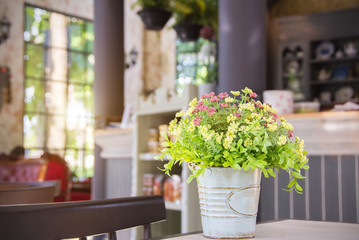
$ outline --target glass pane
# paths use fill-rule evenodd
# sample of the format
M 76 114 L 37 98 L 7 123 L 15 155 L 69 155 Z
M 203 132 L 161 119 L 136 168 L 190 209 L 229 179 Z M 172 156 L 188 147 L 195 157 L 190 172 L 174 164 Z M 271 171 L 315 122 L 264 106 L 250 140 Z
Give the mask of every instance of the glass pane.
M 25 12 L 25 25 L 24 40 L 28 42 L 28 41 L 32 41 L 37 44 L 42 44 L 48 41 L 49 35 L 49 19 L 50 13 L 45 10 L 37 8 L 30 7 L 26 7 Z
M 71 171 L 72 180 L 75 181 L 79 180 L 78 179 L 79 170 L 78 170 L 81 166 L 81 162 L 78 161 L 78 151 L 73 149 L 67 149 L 65 153 L 65 159 L 68 164 Z
M 67 115 L 71 117 L 84 117 L 90 113 L 88 111 L 87 113 L 86 105 L 87 107 L 86 101 L 85 94 L 90 95 L 91 95 L 90 91 L 85 92 L 85 87 L 81 85 L 78 85 L 72 84 L 68 86 L 68 102 Z
M 86 42 L 85 35 L 86 27 L 85 23 L 81 20 L 76 18 L 70 18 L 70 22 L 68 26 L 68 30 L 69 34 L 70 44 L 69 48 L 71 49 L 83 51 L 86 50 Z
M 91 85 L 86 85 L 84 88 L 85 106 L 85 113 L 87 117 L 93 117 L 94 115 L 94 98 L 93 89 Z
M 85 143 L 86 122 L 86 118 L 82 118 L 70 117 L 68 115 L 67 120 L 67 128 L 66 135 L 67 133 L 66 146 L 68 148 L 83 148 Z
M 45 101 L 45 105 L 49 112 L 49 113 L 54 114 L 65 114 L 66 112 L 67 87 L 66 83 L 53 81 L 47 81 L 46 86 Z
M 23 119 L 24 125 L 23 124 L 24 130 L 24 148 L 43 148 L 44 146 L 45 130 L 45 122 L 46 120 L 44 115 L 40 114 L 32 114 L 28 113 L 26 114 L 25 114 Z
M 86 83 L 91 84 L 93 84 L 94 80 L 94 65 L 95 61 L 94 54 L 90 54 L 89 56 L 88 54 L 87 61 L 86 78 Z
M 57 48 L 48 48 L 45 52 L 45 69 L 46 77 L 52 80 L 61 81 L 67 81 L 68 69 L 68 52 L 65 50 Z
M 87 23 L 86 26 L 86 34 L 85 32 L 86 46 L 87 46 L 86 51 L 90 52 L 94 52 L 94 27 L 93 23 Z
M 93 118 L 91 118 L 87 120 L 86 133 L 85 146 L 83 146 L 87 149 L 93 150 L 94 148 L 94 122 Z
M 43 112 L 45 111 L 44 90 L 44 82 L 36 80 L 32 80 L 28 79 L 26 81 L 25 92 L 25 96 L 24 100 L 25 106 L 25 111 L 30 112 Z
M 84 165 L 84 176 L 82 177 L 88 178 L 93 176 L 94 172 L 94 152 L 92 151 L 87 150 L 86 152 L 85 150 Z
M 50 148 L 49 150 L 49 147 L 47 151 L 53 154 L 57 154 L 58 155 L 62 158 L 63 158 L 65 154 L 65 150 L 64 149 L 60 150 L 62 149 L 58 150 L 60 149 L 52 149 Z
M 44 59 L 44 49 L 42 46 L 38 46 L 31 44 L 26 44 L 26 53 L 24 57 L 25 61 L 25 75 L 28 76 L 36 77 L 41 78 L 43 77 L 44 69 L 43 71 L 44 63 L 43 65 Z
M 67 149 L 66 152 L 65 159 L 69 165 L 70 169 L 71 169 L 72 179 L 76 181 L 81 180 L 84 178 L 84 160 L 83 162 L 84 156 L 84 151 L 80 150 L 72 149 Z
M 46 140 L 47 144 L 47 148 L 50 149 L 61 150 L 65 148 L 65 142 L 66 138 L 65 131 L 66 120 L 65 116 L 48 115 L 47 120 L 48 121 L 47 128 L 47 138 Z
M 25 152 L 25 158 L 38 158 L 42 155 L 44 151 L 41 149 L 26 149 Z
M 85 77 L 85 61 L 88 61 L 85 59 L 85 55 L 77 53 L 71 53 L 70 56 L 70 82 L 84 83 Z

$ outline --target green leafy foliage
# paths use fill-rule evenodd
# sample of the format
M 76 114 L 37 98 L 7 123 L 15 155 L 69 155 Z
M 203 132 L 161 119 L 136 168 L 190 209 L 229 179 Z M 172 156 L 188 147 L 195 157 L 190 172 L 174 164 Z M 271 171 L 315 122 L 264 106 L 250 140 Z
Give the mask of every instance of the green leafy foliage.
M 232 92 L 233 98 L 226 93 L 216 95 L 212 93 L 202 96 L 200 100 L 192 100 L 186 112 L 182 111 L 176 114 L 176 118 L 170 122 L 169 131 L 175 140 L 171 141 L 167 136 L 162 153 L 158 158 L 163 159 L 164 155 L 169 155 L 170 160 L 165 164 L 163 171 L 169 175 L 174 164 L 190 163 L 192 174 L 187 181 L 190 181 L 203 173 L 206 167 L 230 167 L 234 169 L 252 170 L 257 168 L 261 169 L 265 177 L 276 176 L 274 169 L 283 169 L 289 174 L 290 180 L 288 190 L 295 189 L 299 194 L 303 190 L 296 180 L 305 178 L 301 175 L 301 169 L 308 169 L 306 154 L 304 150 L 304 141 L 297 137 L 293 140 L 293 126 L 283 118 L 279 119 L 275 111 L 270 105 L 253 100 L 257 95 L 247 88 L 241 91 Z
M 170 0 L 138 0 L 133 3 L 131 7 L 133 8 L 137 5 L 138 5 L 142 8 L 156 7 L 164 9 L 169 9 L 170 5 Z
M 171 9 L 175 16 L 175 24 L 182 23 L 193 23 L 213 27 L 217 33 L 218 27 L 218 5 L 216 0 L 171 0 L 170 3 Z

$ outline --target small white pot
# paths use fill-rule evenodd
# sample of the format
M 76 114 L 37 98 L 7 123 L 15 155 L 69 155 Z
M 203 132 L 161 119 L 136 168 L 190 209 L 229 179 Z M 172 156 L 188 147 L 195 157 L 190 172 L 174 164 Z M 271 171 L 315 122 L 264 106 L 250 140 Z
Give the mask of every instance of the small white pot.
M 198 188 L 200 203 L 202 224 L 203 230 L 203 235 L 210 238 L 247 238 L 254 237 L 255 233 L 256 218 L 258 207 L 260 189 L 261 171 L 259 168 L 252 171 L 235 170 L 231 168 L 207 168 L 203 176 L 198 177 Z

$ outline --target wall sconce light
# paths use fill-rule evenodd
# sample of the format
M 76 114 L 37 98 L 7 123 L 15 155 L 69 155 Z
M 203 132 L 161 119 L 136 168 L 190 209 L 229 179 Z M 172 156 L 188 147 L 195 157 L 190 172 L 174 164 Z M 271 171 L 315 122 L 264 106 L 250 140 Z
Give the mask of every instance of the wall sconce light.
M 128 69 L 132 67 L 136 64 L 138 55 L 138 53 L 137 49 L 133 47 L 129 53 L 127 54 L 126 55 L 126 69 Z
M 8 38 L 11 24 L 8 18 L 4 15 L 0 21 L 0 44 Z

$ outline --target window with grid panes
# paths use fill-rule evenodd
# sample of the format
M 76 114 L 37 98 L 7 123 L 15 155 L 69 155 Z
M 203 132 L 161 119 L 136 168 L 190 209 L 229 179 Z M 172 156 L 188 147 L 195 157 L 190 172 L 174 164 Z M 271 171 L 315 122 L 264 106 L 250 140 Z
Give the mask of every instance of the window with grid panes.
M 176 40 L 176 89 L 178 94 L 181 95 L 183 91 L 185 85 L 190 83 L 192 84 L 199 85 L 203 83 L 211 82 L 215 82 L 217 79 L 217 74 L 216 51 L 216 43 L 210 41 L 202 38 L 199 38 L 197 41 L 183 42 L 179 39 Z
M 23 124 L 24 134 L 23 141 L 26 152 L 26 157 L 38 157 L 45 151 L 58 154 L 67 161 L 75 178 L 82 179 L 93 176 L 94 156 L 94 100 L 93 93 L 94 71 L 94 29 L 91 21 L 28 5 L 25 5 L 25 13 L 24 40 L 25 44 L 24 67 L 25 82 L 24 91 L 24 111 Z

